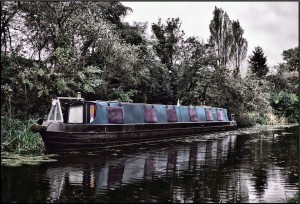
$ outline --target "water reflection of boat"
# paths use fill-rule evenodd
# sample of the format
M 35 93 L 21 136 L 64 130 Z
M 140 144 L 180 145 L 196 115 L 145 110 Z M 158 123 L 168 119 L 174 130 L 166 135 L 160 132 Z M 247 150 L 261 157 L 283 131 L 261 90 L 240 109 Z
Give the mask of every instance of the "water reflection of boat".
M 299 189 L 298 146 L 299 138 L 298 127 L 295 135 L 281 135 L 281 131 L 242 135 L 220 138 L 214 141 L 199 141 L 198 138 L 187 140 L 169 141 L 146 145 L 134 145 L 127 147 L 109 148 L 101 153 L 94 156 L 87 156 L 87 154 L 67 154 L 57 157 L 57 162 L 47 162 L 37 166 L 25 165 L 21 167 L 1 167 L 1 199 L 2 203 L 27 202 L 33 202 L 37 203 L 54 202 L 72 203 L 81 202 L 114 203 L 125 202 L 130 203 L 149 202 L 168 202 L 177 203 L 182 202 L 205 203 L 210 202 L 217 203 L 221 202 L 226 203 L 270 202 L 275 203 L 287 197 L 291 197 Z M 277 138 L 273 139 L 273 133 L 278 134 Z
M 143 180 L 149 181 L 159 178 L 169 176 L 179 176 L 184 172 L 190 171 L 191 169 L 210 168 L 213 166 L 219 166 L 225 163 L 227 160 L 229 146 L 233 147 L 236 136 L 229 136 L 229 137 L 212 141 L 202 142 L 197 143 L 190 146 L 184 146 L 175 150 L 171 148 L 161 151 L 147 151 L 142 154 L 136 155 L 134 153 L 114 158 L 104 159 L 98 158 L 88 159 L 86 158 L 80 161 L 80 168 L 76 166 L 77 160 L 64 159 L 60 161 L 64 167 L 48 168 L 46 174 L 50 181 L 50 190 L 49 200 L 53 201 L 59 199 L 61 192 L 66 184 L 67 183 L 72 186 L 76 186 L 80 185 L 89 186 L 89 189 L 95 192 L 100 192 L 109 189 L 114 189 L 120 186 L 127 185 Z
M 52 100 L 52 106 L 47 120 L 38 120 L 38 124 L 33 125 L 31 129 L 40 133 L 48 151 L 55 151 L 59 150 L 64 151 L 89 151 L 98 150 L 106 146 L 116 146 L 130 143 L 147 142 L 171 138 L 181 137 L 185 135 L 193 135 L 203 133 L 233 130 L 237 128 L 237 124 L 232 113 L 229 118 L 226 108 L 218 108 L 207 106 L 181 106 L 152 104 L 130 103 L 99 101 L 86 101 L 80 96 L 76 97 L 58 97 Z

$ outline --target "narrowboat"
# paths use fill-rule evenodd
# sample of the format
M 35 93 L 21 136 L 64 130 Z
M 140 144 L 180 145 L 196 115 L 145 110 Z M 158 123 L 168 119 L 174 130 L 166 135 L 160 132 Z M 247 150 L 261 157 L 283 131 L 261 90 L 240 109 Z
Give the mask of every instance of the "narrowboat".
M 191 135 L 195 135 L 203 133 L 233 130 L 238 128 L 233 114 L 228 115 L 227 109 L 207 106 L 193 106 L 169 105 L 155 104 L 129 103 L 114 101 L 86 101 L 79 92 L 77 97 L 57 97 L 53 99 L 50 111 L 47 119 L 39 119 L 36 124 L 31 127 L 32 131 L 39 132 L 44 142 L 47 151 L 89 151 L 100 150 L 104 147 L 125 145 L 131 143 L 138 143 L 169 139 Z

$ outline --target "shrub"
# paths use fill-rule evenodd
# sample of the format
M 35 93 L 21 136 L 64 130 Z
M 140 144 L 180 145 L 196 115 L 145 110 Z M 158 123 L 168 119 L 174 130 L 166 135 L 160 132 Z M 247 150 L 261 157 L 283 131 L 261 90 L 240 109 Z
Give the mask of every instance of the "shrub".
M 271 105 L 275 110 L 276 115 L 280 116 L 281 117 L 286 117 L 289 123 L 290 122 L 298 122 L 299 120 L 299 106 L 298 108 L 299 101 L 297 95 L 293 93 L 289 93 L 284 91 L 280 91 L 277 95 L 274 96 L 272 100 Z

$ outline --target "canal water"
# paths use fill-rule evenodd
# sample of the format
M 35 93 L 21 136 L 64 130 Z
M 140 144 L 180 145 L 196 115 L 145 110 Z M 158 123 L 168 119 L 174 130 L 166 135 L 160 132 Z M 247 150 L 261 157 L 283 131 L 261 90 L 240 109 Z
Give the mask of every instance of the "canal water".
M 299 190 L 299 126 L 294 127 L 268 130 L 257 133 L 243 133 L 235 132 L 226 134 L 214 139 L 203 136 L 197 136 L 171 141 L 163 141 L 154 143 L 134 145 L 120 148 L 111 148 L 97 153 L 81 154 L 75 153 L 56 156 L 57 161 L 44 163 L 37 165 L 24 165 L 16 167 L 1 166 L 1 202 L 53 202 L 66 203 L 91 202 L 106 203 L 115 202 L 119 203 L 156 202 L 219 202 L 225 203 L 230 202 L 268 202 L 273 203 L 282 202 Z

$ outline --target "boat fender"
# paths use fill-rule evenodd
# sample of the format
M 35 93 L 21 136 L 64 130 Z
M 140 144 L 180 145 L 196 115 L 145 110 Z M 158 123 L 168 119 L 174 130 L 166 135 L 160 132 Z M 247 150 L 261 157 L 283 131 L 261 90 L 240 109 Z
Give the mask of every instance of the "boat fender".
M 41 132 L 46 130 L 48 128 L 46 126 L 37 124 L 33 124 L 30 128 L 31 131 L 34 132 Z

